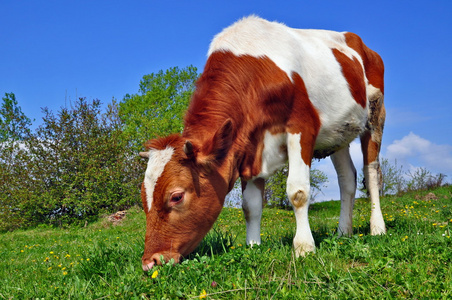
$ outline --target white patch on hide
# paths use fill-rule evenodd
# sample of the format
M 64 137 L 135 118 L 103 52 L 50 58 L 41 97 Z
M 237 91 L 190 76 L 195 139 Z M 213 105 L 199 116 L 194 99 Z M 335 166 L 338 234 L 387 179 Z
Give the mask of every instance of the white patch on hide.
M 216 35 L 211 44 L 208 52 L 208 56 L 217 51 L 229 51 L 238 56 L 249 55 L 257 58 L 266 57 L 273 61 L 291 79 L 294 72 L 302 77 L 310 100 L 319 114 L 321 126 L 316 142 L 315 150 L 335 149 L 347 145 L 364 129 L 367 119 L 367 109 L 363 109 L 355 100 L 350 92 L 348 83 L 342 72 L 342 67 L 331 50 L 336 49 L 351 59 L 355 57 L 362 65 L 362 59 L 356 51 L 347 45 L 344 33 L 325 30 L 299 29 L 290 28 L 283 24 L 262 19 L 256 16 L 250 16 L 240 20 Z
M 264 147 L 262 153 L 262 165 L 260 174 L 256 177 L 264 178 L 268 178 L 275 172 L 282 167 L 287 160 L 287 152 L 283 149 L 286 144 L 286 133 L 280 133 L 273 135 L 267 130 L 264 135 Z

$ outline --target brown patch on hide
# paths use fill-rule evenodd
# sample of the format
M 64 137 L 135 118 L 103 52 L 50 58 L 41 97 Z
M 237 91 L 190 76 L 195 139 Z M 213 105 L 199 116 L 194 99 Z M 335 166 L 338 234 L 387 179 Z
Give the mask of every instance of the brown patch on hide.
M 352 96 L 359 105 L 364 108 L 366 107 L 366 89 L 363 70 L 363 67 L 357 59 L 353 56 L 353 60 L 343 53 L 336 49 L 331 49 L 334 55 L 341 66 L 343 75 L 347 81 Z

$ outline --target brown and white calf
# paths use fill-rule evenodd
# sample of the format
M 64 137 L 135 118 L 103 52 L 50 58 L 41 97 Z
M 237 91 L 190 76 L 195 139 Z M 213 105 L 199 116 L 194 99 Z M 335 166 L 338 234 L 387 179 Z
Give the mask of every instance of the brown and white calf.
M 385 234 L 385 226 L 380 207 L 378 180 L 378 159 L 385 116 L 383 101 L 383 63 L 379 55 L 367 47 L 356 34 L 329 31 L 292 29 L 282 24 L 250 16 L 237 22 L 217 35 L 212 41 L 204 71 L 198 82 L 185 118 L 184 133 L 147 141 L 148 151 L 140 154 L 149 159 L 142 190 L 142 198 L 147 221 L 144 254 L 142 260 L 144 270 L 149 270 L 163 258 L 167 260 L 172 258 L 176 261 L 193 251 L 212 226 L 222 209 L 225 197 L 239 177 L 242 181 L 244 214 L 246 219 L 248 244 L 259 244 L 264 186 L 264 180 L 289 160 L 287 193 L 294 210 L 297 228 L 293 244 L 297 256 L 316 250 L 308 219 L 310 183 L 309 172 L 312 159 L 330 156 L 338 175 L 341 197 L 341 209 L 338 231 L 340 235 L 350 235 L 352 231 L 352 212 L 356 187 L 356 171 L 349 155 L 349 143 L 359 135 L 364 159 L 364 173 L 371 199 L 372 210 L 370 222 L 371 234 Z

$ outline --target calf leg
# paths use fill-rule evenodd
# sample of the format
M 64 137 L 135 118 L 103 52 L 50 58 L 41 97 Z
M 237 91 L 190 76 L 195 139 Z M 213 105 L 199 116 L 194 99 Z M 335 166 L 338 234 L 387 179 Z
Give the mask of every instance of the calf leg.
M 370 230 L 372 235 L 378 235 L 386 233 L 385 224 L 381 210 L 379 194 L 378 173 L 379 163 L 378 161 L 374 161 L 368 165 L 364 165 L 363 169 L 367 187 L 370 196 L 371 206 Z
M 300 142 L 301 134 L 291 134 L 289 133 L 287 137 L 287 141 L 289 164 L 289 169 L 287 183 L 287 195 L 293 207 L 296 219 L 296 232 L 293 243 L 296 256 L 303 256 L 308 252 L 315 252 L 315 243 L 310 228 L 308 217 L 310 182 L 310 162 L 306 163 L 302 158 L 302 151 Z
M 383 103 L 383 94 L 377 89 L 370 86 L 369 91 L 370 96 L 369 98 L 370 112 L 368 124 L 368 129 L 360 137 L 364 163 L 363 170 L 367 188 L 370 196 L 371 206 L 370 231 L 372 235 L 384 234 L 386 232 L 384 219 L 383 218 L 380 205 L 379 190 L 380 189 L 379 182 L 380 169 L 379 168 L 379 154 L 381 145 L 385 115 L 385 109 Z
M 353 208 L 355 199 L 356 187 L 356 170 L 351 159 L 348 146 L 342 149 L 330 156 L 337 173 L 340 190 L 341 205 L 341 209 L 338 228 L 338 232 L 339 236 L 351 236 L 353 232 L 352 221 Z
M 244 212 L 246 223 L 247 236 L 246 237 L 246 242 L 248 245 L 259 244 L 261 243 L 260 231 L 263 203 L 265 180 L 261 178 L 256 178 L 258 179 L 247 181 L 247 182 L 242 179 L 242 188 L 243 200 L 242 207 Z

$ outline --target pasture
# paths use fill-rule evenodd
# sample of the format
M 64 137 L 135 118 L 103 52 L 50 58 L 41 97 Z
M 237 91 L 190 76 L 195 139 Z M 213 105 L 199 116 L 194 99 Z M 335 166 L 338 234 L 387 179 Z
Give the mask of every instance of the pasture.
M 118 225 L 114 225 L 106 218 L 82 228 L 38 228 L 0 234 L 0 299 L 211 299 L 452 299 L 452 187 L 448 186 L 428 192 L 409 193 L 400 197 L 391 196 L 382 198 L 382 209 L 388 230 L 385 236 L 369 236 L 370 207 L 366 199 L 357 199 L 354 211 L 354 235 L 350 238 L 337 238 L 335 233 L 339 216 L 340 203 L 336 201 L 313 204 L 310 208 L 310 222 L 317 248 L 316 253 L 303 258 L 293 259 L 292 240 L 295 229 L 295 219 L 292 211 L 265 208 L 262 223 L 262 245 L 251 248 L 245 246 L 245 224 L 242 210 L 233 208 L 224 208 L 214 227 L 193 254 L 179 265 L 167 264 L 156 267 L 149 273 L 142 272 L 141 259 L 144 244 L 145 216 L 142 210 L 133 207 Z

